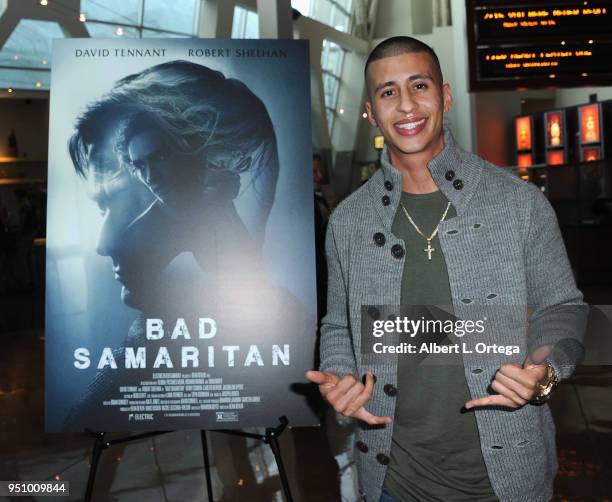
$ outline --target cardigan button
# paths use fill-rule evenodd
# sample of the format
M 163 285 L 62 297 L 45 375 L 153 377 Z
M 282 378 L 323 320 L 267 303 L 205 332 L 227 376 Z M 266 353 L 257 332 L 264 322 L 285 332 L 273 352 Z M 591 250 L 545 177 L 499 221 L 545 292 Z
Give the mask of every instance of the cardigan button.
M 451 181 L 453 180 L 455 176 L 455 172 L 452 170 L 450 170 L 446 172 L 445 175 L 446 180 Z
M 365 443 L 361 441 L 357 441 L 356 444 L 357 449 L 363 453 L 367 453 L 368 451 L 368 447 Z
M 383 205 L 388 206 L 390 204 L 390 200 L 389 196 L 386 195 L 382 197 L 382 201 Z
M 384 183 L 385 188 L 389 191 L 392 191 L 394 186 L 392 182 L 388 180 Z
M 361 381 L 364 386 L 366 385 L 366 374 L 364 374 Z M 377 379 L 376 375 L 372 373 L 373 383 L 376 384 L 377 380 Z
M 387 396 L 391 397 L 395 397 L 397 394 L 397 388 L 390 384 L 385 384 L 385 385 L 383 388 L 384 391 Z
M 379 463 L 383 465 L 388 465 L 390 461 L 390 459 L 387 455 L 380 453 L 376 455 L 376 458 Z
M 380 247 L 384 246 L 386 239 L 383 233 L 378 232 L 374 234 L 373 238 L 376 245 Z
M 395 258 L 400 259 L 404 256 L 404 250 L 401 245 L 397 244 L 396 244 L 392 246 L 391 251 L 392 254 Z
M 461 190 L 464 186 L 464 184 L 462 180 L 458 179 L 453 182 L 453 185 L 456 190 Z

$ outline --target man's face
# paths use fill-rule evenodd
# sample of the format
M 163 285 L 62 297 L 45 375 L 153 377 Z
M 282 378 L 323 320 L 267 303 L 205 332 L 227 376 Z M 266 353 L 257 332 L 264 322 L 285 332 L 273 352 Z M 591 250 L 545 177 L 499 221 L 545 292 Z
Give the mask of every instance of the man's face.
M 370 100 L 366 104 L 369 122 L 379 127 L 389 149 L 391 157 L 416 155 L 423 156 L 425 161 L 431 160 L 443 147 L 443 113 L 452 107 L 452 97 L 449 84 L 443 84 L 429 55 L 423 51 L 384 58 L 373 62 L 369 65 L 367 77 Z
M 122 300 L 126 305 L 143 310 L 150 306 L 149 299 L 154 298 L 156 287 L 163 270 L 179 251 L 171 246 L 174 240 L 168 232 L 170 226 L 163 212 L 157 206 L 156 200 L 148 189 L 125 170 L 120 168 L 117 155 L 114 149 L 114 138 L 111 131 L 105 138 L 90 148 L 87 177 L 90 197 L 97 203 L 103 219 L 96 246 L 97 253 L 112 258 L 115 279 L 122 284 Z
M 203 192 L 205 169 L 194 160 L 193 156 L 178 153 L 168 138 L 154 128 L 152 128 L 135 134 L 129 141 L 127 150 L 132 165 L 138 177 L 150 190 L 160 202 L 176 216 L 183 217 L 192 209 Z

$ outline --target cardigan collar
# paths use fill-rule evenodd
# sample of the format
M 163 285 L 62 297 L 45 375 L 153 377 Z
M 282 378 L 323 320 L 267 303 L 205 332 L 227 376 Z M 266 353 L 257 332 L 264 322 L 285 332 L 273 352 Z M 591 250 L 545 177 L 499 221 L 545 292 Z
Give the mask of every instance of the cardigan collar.
M 455 208 L 458 216 L 462 215 L 478 186 L 483 170 L 483 160 L 464 151 L 457 145 L 450 131 L 445 126 L 444 131 L 444 149 L 427 164 L 435 183 Z M 381 163 L 382 167 L 369 183 L 371 196 L 375 199 L 375 205 L 386 226 L 390 229 L 400 201 L 402 189 L 402 173 L 390 163 L 386 144 L 381 154 Z

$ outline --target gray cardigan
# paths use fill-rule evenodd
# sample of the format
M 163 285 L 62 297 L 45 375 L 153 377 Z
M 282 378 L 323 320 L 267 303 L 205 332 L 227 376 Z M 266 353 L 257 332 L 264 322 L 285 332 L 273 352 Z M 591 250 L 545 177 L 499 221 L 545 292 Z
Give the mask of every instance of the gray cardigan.
M 473 318 L 477 307 L 530 306 L 529 339 L 554 344 L 560 340 L 580 340 L 586 317 L 584 307 L 573 310 L 569 306 L 583 306 L 582 295 L 576 287 L 553 209 L 538 188 L 458 147 L 449 131 L 445 129 L 445 148 L 428 165 L 435 182 L 456 209 L 457 217 L 443 222 L 439 228 L 439 238 L 447 264 L 454 311 L 459 318 Z M 401 389 L 397 389 L 397 360 L 390 357 L 376 360 L 362 354 L 361 323 L 362 305 L 399 306 L 405 242 L 392 235 L 391 227 L 400 199 L 402 187 L 401 173 L 389 163 L 387 151 L 383 151 L 382 168 L 362 187 L 341 203 L 331 216 L 326 241 L 326 249 L 329 271 L 328 310 L 321 327 L 321 370 L 360 377 L 368 370 L 377 376 L 373 397 L 366 409 L 377 415 L 394 416 L 395 401 L 402 398 Z M 501 501 L 546 501 L 550 499 L 557 467 L 554 424 L 548 407 L 529 404 L 519 409 L 492 408 L 475 410 L 483 455 L 493 489 Z M 359 421 L 355 456 L 361 488 L 369 502 L 378 502 L 390 454 L 393 424 L 373 427 Z M 501 363 L 496 358 L 464 354 L 465 374 L 472 398 L 488 396 L 488 387 Z M 569 377 L 579 354 L 574 344 L 559 343 L 548 358 L 561 378 Z M 522 346 L 522 359 L 528 343 L 511 315 L 500 315 L 495 327 L 498 340 Z

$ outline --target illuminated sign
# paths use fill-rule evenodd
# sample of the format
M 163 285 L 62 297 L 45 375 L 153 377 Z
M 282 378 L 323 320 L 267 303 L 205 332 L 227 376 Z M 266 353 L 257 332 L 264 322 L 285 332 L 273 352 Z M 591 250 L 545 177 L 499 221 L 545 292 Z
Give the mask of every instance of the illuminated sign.
M 523 117 L 519 117 L 515 119 L 516 139 L 516 150 L 532 150 L 532 121 L 530 116 L 525 116 Z
M 601 151 L 599 147 L 589 147 L 591 148 L 587 148 L 583 149 L 582 154 L 582 161 L 585 162 L 591 162 L 601 160 Z
M 609 27 L 612 22 L 612 7 L 608 1 L 589 1 L 587 6 L 582 2 L 552 2 L 540 1 L 537 7 L 527 7 L 514 5 L 510 2 L 477 2 L 481 4 L 488 3 L 498 3 L 487 8 L 482 5 L 477 5 L 475 13 L 475 21 L 479 42 L 490 41 L 513 40 L 517 36 L 540 37 L 582 35 L 587 32 L 590 36 L 609 35 Z
M 505 0 L 466 0 L 470 73 L 470 89 L 474 91 L 525 88 L 572 87 L 588 85 L 612 85 L 612 29 L 612 0 L 571 1 L 567 0 L 528 2 Z
M 517 157 L 517 165 L 520 167 L 529 167 L 533 165 L 533 159 L 532 154 L 528 153 L 523 153 L 525 154 L 518 154 Z
M 477 50 L 478 60 L 478 75 L 484 79 L 495 79 L 512 77 L 538 77 L 550 79 L 549 85 L 555 84 L 555 79 L 561 76 L 570 74 L 578 76 L 609 72 L 609 62 L 612 58 L 612 43 L 603 44 L 572 43 L 562 48 L 558 45 L 541 45 L 531 48 L 483 48 Z
M 564 150 L 550 150 L 547 154 L 547 165 L 561 165 L 565 164 L 565 154 Z
M 563 147 L 565 142 L 564 112 L 560 111 L 556 111 L 554 112 L 548 112 L 545 114 L 546 132 L 546 147 Z
M 382 150 L 382 149 L 384 145 L 384 137 L 381 135 L 379 135 L 374 137 L 374 146 L 376 150 Z
M 579 107 L 580 140 L 582 144 L 589 143 L 596 143 L 600 142 L 601 135 L 600 126 L 600 109 L 598 104 L 592 104 Z

